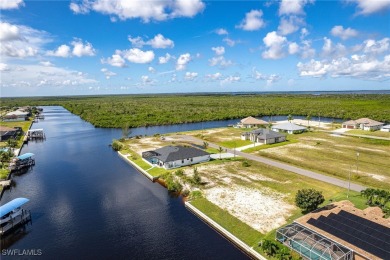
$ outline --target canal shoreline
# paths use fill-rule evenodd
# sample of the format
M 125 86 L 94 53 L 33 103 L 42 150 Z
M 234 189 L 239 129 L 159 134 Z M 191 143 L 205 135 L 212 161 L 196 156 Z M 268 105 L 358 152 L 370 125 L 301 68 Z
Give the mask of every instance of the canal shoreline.
M 252 248 L 237 237 L 228 231 L 204 213 L 191 204 L 189 201 L 185 201 L 184 204 L 187 210 L 189 211 L 217 232 L 234 245 L 246 254 L 253 259 L 266 260 L 261 254 L 257 252 Z M 157 181 L 160 177 L 153 177 L 148 173 L 131 160 L 127 158 L 127 156 L 122 154 L 118 151 L 118 155 L 129 164 L 135 168 L 135 169 L 146 177 L 153 182 Z

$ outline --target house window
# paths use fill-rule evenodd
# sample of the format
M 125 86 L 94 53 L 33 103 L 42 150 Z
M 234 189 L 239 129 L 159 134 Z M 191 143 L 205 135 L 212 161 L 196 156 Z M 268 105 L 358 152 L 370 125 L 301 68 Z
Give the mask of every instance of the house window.
M 191 158 L 191 162 L 193 162 L 193 158 Z
M 182 163 L 184 163 L 184 159 L 183 158 Z

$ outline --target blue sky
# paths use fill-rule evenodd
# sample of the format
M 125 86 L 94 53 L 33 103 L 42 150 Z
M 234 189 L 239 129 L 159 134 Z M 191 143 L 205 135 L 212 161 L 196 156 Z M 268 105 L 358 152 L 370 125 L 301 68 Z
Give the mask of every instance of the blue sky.
M 390 89 L 390 0 L 355 0 L 333 1 L 297 0 L 267 1 L 235 1 L 165 0 L 136 1 L 120 0 L 46 1 L 1 0 L 0 49 L 1 96 L 83 95 L 149 93 L 265 91 L 312 91 L 377 90 Z

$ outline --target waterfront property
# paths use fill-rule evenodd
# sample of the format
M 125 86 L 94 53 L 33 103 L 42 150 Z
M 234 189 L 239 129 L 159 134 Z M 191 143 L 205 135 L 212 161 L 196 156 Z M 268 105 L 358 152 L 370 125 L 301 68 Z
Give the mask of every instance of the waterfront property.
M 30 114 L 31 113 L 27 112 L 21 110 L 18 110 L 7 113 L 4 117 L 3 120 L 4 121 L 24 121 L 28 119 L 28 117 Z
M 268 144 L 277 143 L 281 142 L 286 141 L 286 136 L 283 134 L 267 129 L 257 129 L 250 132 L 245 132 L 241 134 L 241 139 L 244 140 L 249 140 L 253 142 L 260 143 Z
M 286 122 L 288 123 L 275 124 L 277 125 L 272 126 L 272 130 L 276 131 L 277 132 L 285 132 L 291 134 L 296 134 L 301 133 L 306 131 L 307 129 L 306 127 L 300 126 L 290 122 Z
M 381 130 L 380 131 L 386 132 L 390 132 L 390 124 L 388 125 L 386 125 L 382 126 Z
M 142 158 L 143 158 L 153 164 L 166 169 L 171 169 L 203 162 L 210 161 L 210 154 L 202 150 L 193 147 L 177 146 L 167 146 L 151 151 L 147 151 L 142 153 Z
M 250 116 L 241 120 L 237 125 L 237 127 L 242 128 L 251 128 L 256 127 L 267 126 L 268 124 L 269 123 L 263 120 L 257 119 L 251 116 Z
M 354 120 L 350 120 L 342 123 L 342 128 L 353 129 L 360 129 L 368 131 L 371 131 L 380 130 L 384 124 L 385 123 L 380 122 L 367 118 L 359 118 L 361 119 Z
M 34 154 L 32 153 L 25 153 L 13 159 L 12 160 L 9 166 L 9 169 L 12 170 L 19 170 L 23 168 L 29 167 L 35 165 L 35 159 L 33 158 Z
M 326 206 L 301 217 L 296 220 L 291 224 L 278 230 L 276 236 L 277 240 L 293 249 L 305 258 L 312 259 L 341 259 L 345 260 L 354 259 L 390 259 L 390 220 L 383 218 L 383 213 L 381 209 L 377 207 L 373 207 L 362 210 L 357 209 L 350 201 L 341 201 Z
M 31 216 L 30 212 L 26 210 L 21 208 L 21 206 L 22 206 L 29 201 L 29 199 L 23 198 L 17 198 L 0 207 L 0 234 L 3 235 L 8 232 L 12 230 L 13 228 L 21 225 L 31 220 Z
M 0 141 L 5 141 L 11 138 L 16 138 L 17 134 L 19 130 L 19 129 L 12 128 L 4 126 L 0 126 Z

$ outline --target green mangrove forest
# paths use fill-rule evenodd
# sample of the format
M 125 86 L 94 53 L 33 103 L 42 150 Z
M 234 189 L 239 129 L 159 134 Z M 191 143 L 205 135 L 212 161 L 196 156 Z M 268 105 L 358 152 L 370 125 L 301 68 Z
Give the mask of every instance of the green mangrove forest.
M 368 117 L 380 121 L 390 122 L 390 95 L 368 94 L 323 94 L 319 95 L 301 94 L 273 94 L 209 95 L 168 95 L 131 95 L 87 96 L 49 97 L 10 98 L 1 98 L 1 107 L 6 108 L 21 106 L 60 105 L 97 127 L 112 127 L 119 128 L 126 124 L 130 127 L 160 125 L 241 118 L 248 116 L 284 115 L 333 117 L 344 119 L 355 119 L 363 117 Z

